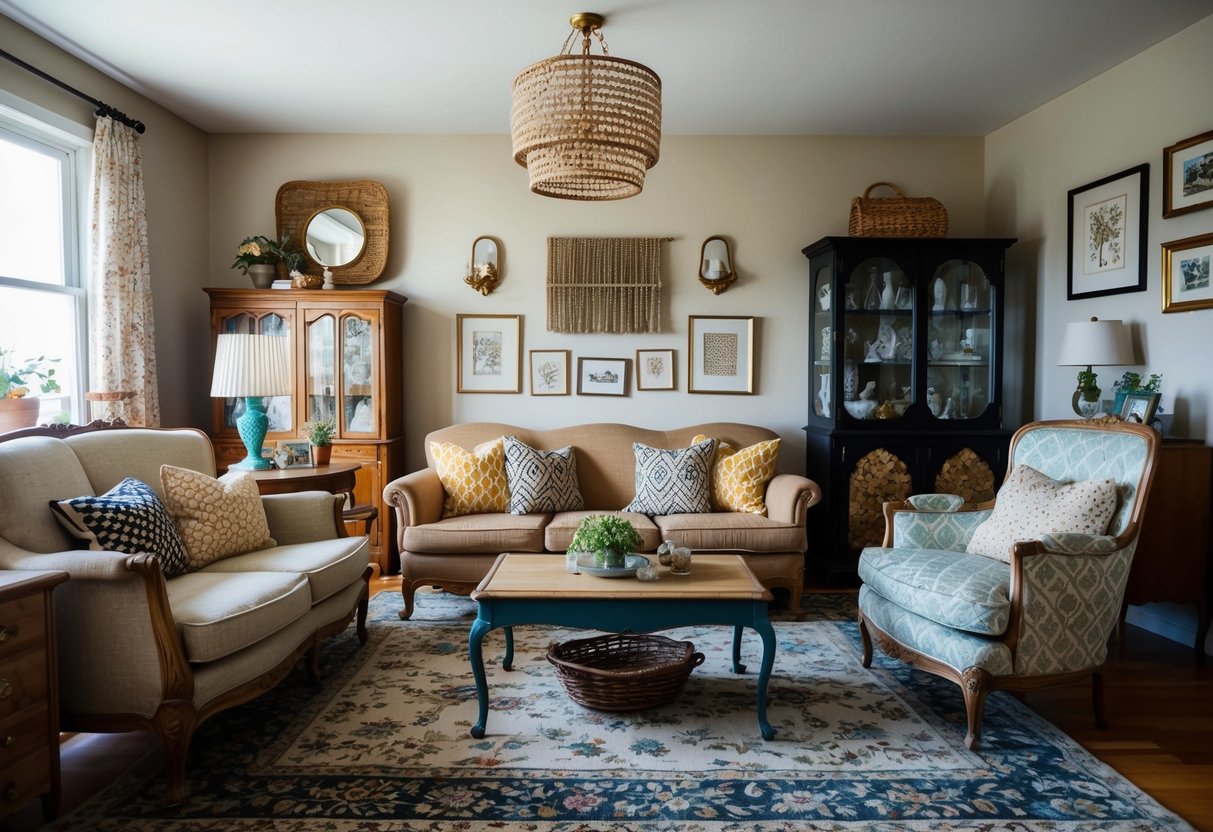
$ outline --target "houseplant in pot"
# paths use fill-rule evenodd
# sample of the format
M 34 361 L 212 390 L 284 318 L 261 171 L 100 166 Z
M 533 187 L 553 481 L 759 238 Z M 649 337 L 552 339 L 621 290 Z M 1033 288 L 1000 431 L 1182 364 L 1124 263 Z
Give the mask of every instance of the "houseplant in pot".
M 335 424 L 332 419 L 308 421 L 302 426 L 311 446 L 313 465 L 324 465 L 329 464 L 331 460 L 332 442 L 335 430 Z
M 283 265 L 285 273 L 302 269 L 305 259 L 302 251 L 291 247 L 289 233 L 283 236 L 282 242 L 259 235 L 245 238 L 238 249 L 237 256 L 231 268 L 237 268 L 250 277 L 255 288 L 266 289 L 270 288 L 278 272 L 279 263 Z
M 0 347 L 0 432 L 33 426 L 37 421 L 40 405 L 38 396 L 29 396 L 31 388 L 36 386 L 41 393 L 56 393 L 62 391 L 55 377 L 55 368 L 47 365 L 60 361 L 57 359 L 48 359 L 44 356 L 23 361 L 13 360 L 13 350 Z
M 636 551 L 643 543 L 641 536 L 627 520 L 615 515 L 594 515 L 585 518 L 580 522 L 569 546 L 569 551 L 593 553 L 594 566 L 604 568 L 621 568 L 625 566 L 626 556 Z

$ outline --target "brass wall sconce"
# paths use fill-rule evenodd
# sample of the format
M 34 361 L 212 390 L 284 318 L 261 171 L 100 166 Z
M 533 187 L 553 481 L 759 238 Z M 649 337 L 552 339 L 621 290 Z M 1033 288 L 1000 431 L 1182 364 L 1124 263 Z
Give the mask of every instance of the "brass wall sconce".
M 727 240 L 720 236 L 713 236 L 704 241 L 701 251 L 699 270 L 699 281 L 716 295 L 726 290 L 736 279 L 736 274 L 733 269 L 730 246 Z
M 468 275 L 464 278 L 464 282 L 484 296 L 488 296 L 496 287 L 500 279 L 498 243 L 494 238 L 486 236 L 477 237 L 473 243 Z

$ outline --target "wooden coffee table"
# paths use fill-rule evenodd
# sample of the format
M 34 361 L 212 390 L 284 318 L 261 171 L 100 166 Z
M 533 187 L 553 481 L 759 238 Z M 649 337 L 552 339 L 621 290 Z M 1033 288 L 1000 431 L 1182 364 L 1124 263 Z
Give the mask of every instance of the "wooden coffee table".
M 564 557 L 548 554 L 504 554 L 500 556 L 470 597 L 478 603 L 478 615 L 469 632 L 469 657 L 478 695 L 478 720 L 471 730 L 472 737 L 484 737 L 488 711 L 488 691 L 481 646 L 485 635 L 495 628 L 505 628 L 506 649 L 502 668 L 511 670 L 513 657 L 513 625 L 545 624 L 613 632 L 644 632 L 696 625 L 733 625 L 733 673 L 744 673 L 745 667 L 740 661 L 741 632 L 747 627 L 756 631 L 764 644 L 757 689 L 757 716 L 762 738 L 769 740 L 776 734 L 766 717 L 766 693 L 776 651 L 774 631 L 768 617 L 768 602 L 773 598 L 738 555 L 695 555 L 690 575 L 674 576 L 661 566 L 658 582 L 642 582 L 632 578 L 605 578 L 567 572 Z

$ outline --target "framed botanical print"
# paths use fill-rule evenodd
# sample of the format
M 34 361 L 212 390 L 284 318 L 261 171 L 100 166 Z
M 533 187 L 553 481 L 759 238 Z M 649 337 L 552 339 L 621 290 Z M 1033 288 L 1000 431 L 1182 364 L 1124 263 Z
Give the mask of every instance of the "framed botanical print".
M 534 396 L 558 396 L 569 395 L 570 391 L 569 371 L 570 367 L 570 350 L 530 350 L 529 357 L 530 393 Z
M 1213 207 L 1213 130 L 1181 141 L 1164 149 L 1163 217 L 1168 218 Z
M 457 367 L 457 393 L 519 393 L 521 389 L 521 341 L 522 315 L 476 315 L 456 314 Z
M 1067 299 L 1073 300 L 1146 290 L 1146 255 L 1149 164 L 1143 164 L 1068 191 L 1069 247 Z
M 594 358 L 578 357 L 578 372 L 577 395 L 627 396 L 628 392 L 628 381 L 630 360 L 621 358 Z
M 1213 233 L 1162 243 L 1163 260 L 1162 265 L 1163 300 L 1162 309 L 1164 313 L 1187 311 L 1213 307 L 1213 286 L 1210 279 L 1210 267 L 1213 260 Z
M 689 316 L 688 393 L 750 394 L 754 393 L 754 331 L 755 317 Z
M 651 350 L 636 350 L 636 390 L 641 391 L 675 390 L 675 351 L 671 349 L 655 349 Z

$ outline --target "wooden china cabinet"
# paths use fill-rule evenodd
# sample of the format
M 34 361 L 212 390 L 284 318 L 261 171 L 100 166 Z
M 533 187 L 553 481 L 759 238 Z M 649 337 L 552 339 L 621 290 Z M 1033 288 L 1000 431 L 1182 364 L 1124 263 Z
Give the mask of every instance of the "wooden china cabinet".
M 820 484 L 824 499 L 809 512 L 810 551 L 806 568 L 827 583 L 854 583 L 861 548 L 881 544 L 884 527 L 882 503 L 920 493 L 941 492 L 959 494 L 971 503 L 992 499 L 1005 471 L 1010 432 L 1002 429 L 1003 315 L 1005 252 L 1014 239 L 825 237 L 802 250 L 810 264 L 808 384 L 807 475 Z
M 391 291 L 362 289 L 312 290 L 272 290 L 207 288 L 211 306 L 211 356 L 219 333 L 275 334 L 290 337 L 294 370 L 293 395 L 270 398 L 266 406 L 269 423 L 266 444 L 303 438 L 302 427 L 305 421 L 332 418 L 336 424 L 332 460 L 359 463 L 354 494 L 356 504 L 377 506 L 379 514 L 370 527 L 371 561 L 385 574 L 399 568 L 393 527 L 394 513 L 381 499 L 384 485 L 404 473 L 403 308 L 407 298 Z M 213 399 L 212 433 L 218 469 L 223 470 L 246 455 L 235 425 L 244 408 L 243 399 Z M 351 533 L 363 533 L 361 521 L 350 528 Z

